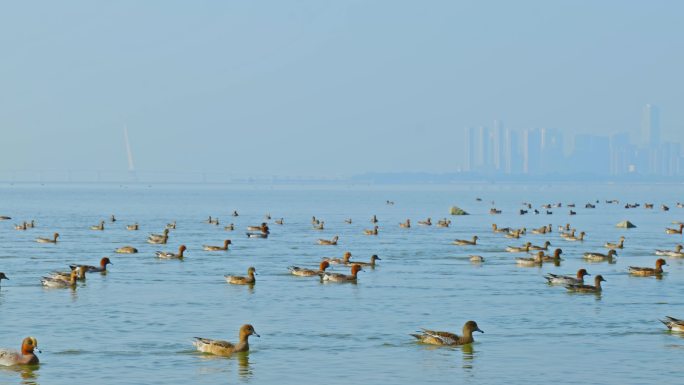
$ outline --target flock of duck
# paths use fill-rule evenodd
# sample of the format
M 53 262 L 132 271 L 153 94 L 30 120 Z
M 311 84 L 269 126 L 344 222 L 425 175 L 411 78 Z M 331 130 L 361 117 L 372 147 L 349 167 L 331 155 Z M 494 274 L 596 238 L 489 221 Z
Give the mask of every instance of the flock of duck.
M 322 282 L 357 283 L 359 272 L 367 268 L 374 269 L 381 258 L 374 253 L 368 262 L 352 260 L 351 252 L 346 251 L 341 258 L 323 258 L 317 268 L 294 266 L 286 267 L 292 275 L 302 277 L 318 277 Z M 56 271 L 46 275 L 39 280 L 42 285 L 51 288 L 67 288 L 76 289 L 78 281 L 84 281 L 89 273 L 106 274 L 108 266 L 113 264 L 109 257 L 102 257 L 98 265 L 72 264 L 67 271 Z M 549 262 L 559 267 L 563 250 L 559 248 L 551 249 L 552 241 L 546 240 L 542 245 L 536 245 L 529 241 L 519 246 L 506 246 L 504 252 L 528 254 L 528 256 L 515 258 L 515 264 L 522 267 L 538 267 Z M 252 325 L 246 324 L 239 328 L 237 343 L 200 337 L 195 337 L 193 344 L 198 351 L 219 356 L 229 356 L 235 353 L 249 351 L 249 337 L 254 336 L 259 337 Z M 465 345 L 474 342 L 473 332 L 484 333 L 475 321 L 469 320 L 463 326 L 461 334 L 427 329 L 422 329 L 416 334 L 411 334 L 418 343 L 449 346 Z M 548 274 L 544 277 L 549 285 L 564 286 L 569 292 L 599 294 L 603 291 L 601 283 L 606 281 L 601 274 L 594 276 L 593 285 L 585 283 L 585 277 L 591 275 L 586 268 L 581 268 L 573 275 Z M 20 350 L 0 349 L 0 365 L 38 365 L 38 340 L 34 337 L 25 337 L 22 342 Z M 626 238 L 622 236 L 617 242 L 605 242 L 606 252 L 589 251 L 583 254 L 584 261 L 616 263 L 617 251 L 624 249 Z M 664 258 L 657 258 L 653 267 L 627 266 L 627 272 L 634 276 L 661 278 L 665 272 L 662 267 L 668 264 Z M 225 282 L 232 285 L 256 285 L 256 268 L 250 265 L 245 276 L 235 275 L 224 275 Z M 559 238 L 569 242 L 583 242 L 587 235 L 585 231 L 578 231 L 569 224 L 558 227 Z M 492 223 L 491 231 L 508 239 L 519 239 L 529 233 L 526 228 L 501 227 Z M 171 222 L 158 234 L 150 234 L 147 238 L 147 244 L 166 245 L 177 222 Z M 272 231 L 266 221 L 258 225 L 246 227 L 246 236 L 250 238 L 267 238 Z M 180 245 L 177 252 L 167 251 L 156 251 L 156 257 L 162 259 L 184 259 L 187 245 Z M 684 333 L 684 320 L 668 316 L 660 321 L 670 330 Z M 684 258 L 683 246 L 678 244 L 674 250 L 655 250 L 657 256 L 673 258 Z M 455 239 L 452 244 L 477 250 L 479 237 L 475 235 L 470 239 Z M 231 239 L 225 239 L 222 245 L 202 245 L 202 250 L 216 252 L 227 251 L 232 243 Z M 363 235 L 378 236 L 380 227 L 378 218 L 374 214 L 371 219 L 372 228 L 363 230 Z M 39 237 L 34 240 L 39 243 L 59 244 L 59 233 L 55 233 L 50 237 Z M 549 225 L 528 231 L 533 234 L 548 235 L 553 234 L 553 225 Z M 339 239 L 337 235 L 330 239 L 317 239 L 317 245 L 337 246 Z M 135 247 L 128 245 L 115 249 L 115 253 L 128 254 L 139 253 Z M 17 230 L 27 230 L 35 227 L 35 219 L 13 226 Z M 326 271 L 332 264 L 349 268 L 349 274 Z M 665 228 L 665 234 L 683 234 L 684 224 L 678 222 L 678 228 Z M 325 222 L 313 217 L 311 221 L 312 228 L 320 230 L 324 228 Z M 486 263 L 485 258 L 472 253 L 469 257 L 471 262 L 479 264 Z M 450 227 L 451 220 L 444 218 L 433 224 L 438 227 Z M 105 231 L 105 220 L 89 228 L 95 231 Z M 411 219 L 394 225 L 406 229 L 412 228 Z M 417 221 L 419 226 L 433 226 L 432 218 Z M 218 227 L 219 219 L 210 217 L 204 222 Z M 127 230 L 138 231 L 140 226 L 136 223 L 124 226 Z M 223 228 L 227 231 L 233 231 L 237 227 L 232 222 Z M 4 272 L 0 272 L 0 282 L 11 279 Z M 276 225 L 284 225 L 284 218 L 274 220 Z M 500 210 L 493 209 L 489 214 L 500 214 Z M 7 216 L 0 216 L 0 221 L 12 219 Z M 113 223 L 117 220 L 113 214 L 109 221 Z M 352 220 L 348 218 L 343 221 L 350 225 Z M 267 221 L 272 218 L 267 214 Z M 395 202 L 386 201 L 388 205 Z M 233 216 L 239 215 L 235 210 Z M 552 205 L 544 205 L 545 209 Z

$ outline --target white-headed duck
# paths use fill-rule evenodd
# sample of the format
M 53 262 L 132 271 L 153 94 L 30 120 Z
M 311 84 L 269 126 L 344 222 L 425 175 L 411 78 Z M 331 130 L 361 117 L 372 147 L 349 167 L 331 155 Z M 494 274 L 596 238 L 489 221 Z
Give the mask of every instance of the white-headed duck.
M 239 285 L 252 285 L 255 283 L 255 279 L 256 271 L 254 267 L 249 267 L 247 271 L 247 276 L 235 276 L 225 275 L 224 278 L 226 279 L 227 283 Z
M 476 331 L 484 333 L 478 326 L 475 321 L 467 321 L 464 325 L 462 331 L 463 335 L 461 336 L 449 332 L 428 330 L 429 329 L 421 329 L 420 334 L 410 334 L 414 337 L 421 343 L 436 345 L 440 345 L 453 346 L 470 344 L 474 342 L 474 339 L 472 333 Z
M 23 365 L 34 365 L 39 364 L 39 358 L 34 354 L 38 347 L 38 343 L 36 337 L 26 337 L 22 342 L 21 351 L 17 351 L 12 349 L 2 348 L 0 350 L 0 365 L 6 366 Z
M 224 242 L 223 246 L 221 246 L 203 245 L 203 250 L 208 251 L 224 251 L 228 250 L 228 246 L 233 242 L 229 239 L 225 239 Z
M 228 356 L 238 352 L 247 352 L 249 349 L 249 344 L 248 342 L 249 336 L 253 335 L 257 337 L 261 337 L 255 331 L 252 325 L 246 324 L 240 328 L 239 335 L 239 342 L 236 344 L 221 340 L 216 340 L 194 336 L 195 340 L 193 343 L 197 350 L 204 353 L 208 353 L 220 356 Z

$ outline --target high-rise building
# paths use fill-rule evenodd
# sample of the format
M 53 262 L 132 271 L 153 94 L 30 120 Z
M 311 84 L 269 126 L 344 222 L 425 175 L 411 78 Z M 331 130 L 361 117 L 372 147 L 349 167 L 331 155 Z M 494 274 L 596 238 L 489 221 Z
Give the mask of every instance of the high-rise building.
M 505 131 L 503 143 L 503 152 L 504 172 L 508 175 L 518 172 L 518 168 L 516 162 L 518 159 L 517 154 L 518 144 L 517 133 L 511 129 L 507 128 Z
M 563 136 L 559 130 L 543 128 L 541 131 L 541 158 L 540 171 L 543 173 L 555 173 L 561 170 L 564 162 Z
M 528 174 L 537 174 L 541 172 L 541 134 L 539 129 L 525 129 L 523 136 L 523 173 Z
M 494 169 L 498 172 L 503 171 L 504 167 L 504 132 L 503 123 L 498 120 L 494 120 L 492 135 L 493 157 L 493 163 Z
M 642 116 L 642 140 L 644 145 L 651 148 L 655 148 L 659 146 L 660 142 L 659 109 L 655 106 L 650 104 L 646 104 L 643 109 Z
M 465 130 L 465 148 L 466 158 L 465 160 L 466 164 L 464 169 L 468 172 L 472 172 L 475 171 L 476 166 L 476 130 L 471 127 L 466 127 Z

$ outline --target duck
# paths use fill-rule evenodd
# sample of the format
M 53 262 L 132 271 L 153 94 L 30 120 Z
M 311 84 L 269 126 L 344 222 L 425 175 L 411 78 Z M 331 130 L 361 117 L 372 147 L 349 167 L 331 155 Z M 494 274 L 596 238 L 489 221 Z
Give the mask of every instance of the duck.
M 568 223 L 564 226 L 558 226 L 558 230 L 562 232 L 565 231 L 570 231 L 571 227 L 570 223 Z
M 2 279 L 9 280 L 9 279 L 4 272 L 0 272 L 0 287 L 1 285 Z
M 584 253 L 583 258 L 586 260 L 597 262 L 606 261 L 611 261 L 617 256 L 617 252 L 613 249 L 610 249 L 607 254 L 605 254 L 594 252 L 590 252 Z
M 320 221 L 318 224 L 314 224 L 313 227 L 314 230 L 324 230 L 324 221 Z
M 378 223 L 378 220 L 376 215 L 372 215 L 374 216 L 372 217 L 370 222 L 373 223 Z
M 602 291 L 601 282 L 607 282 L 601 275 L 597 275 L 594 279 L 594 285 L 576 284 L 570 284 L 565 286 L 568 291 L 586 293 L 599 293 Z
M 0 215 L 0 221 L 9 220 L 13 219 L 9 216 Z
M 36 242 L 41 243 L 52 243 L 56 244 L 57 242 L 57 238 L 59 237 L 59 233 L 54 233 L 53 236 L 53 238 L 36 238 Z
M 281 219 L 277 219 L 273 222 L 278 225 L 283 225 L 284 223 L 284 218 L 279 218 Z
M 418 221 L 418 224 L 420 225 L 427 226 L 431 226 L 432 224 L 431 219 L 429 216 L 426 220 L 422 221 Z
M 138 251 L 135 247 L 129 246 L 124 246 L 116 249 L 115 248 L 115 253 L 125 254 L 129 254 L 138 253 Z
M 489 211 L 489 214 L 494 215 L 500 214 L 503 212 L 500 210 L 495 208 L 491 208 Z
M 367 266 L 371 268 L 372 269 L 374 269 L 376 265 L 376 261 L 379 260 L 383 260 L 380 258 L 375 254 L 373 254 L 370 259 L 370 262 L 361 262 L 355 261 L 352 263 L 357 264 L 363 266 Z
M 239 216 L 238 212 L 236 211 L 238 210 L 234 210 L 232 214 L 231 215 L 235 217 Z
M 166 225 L 166 229 L 176 229 L 176 221 L 172 221 L 174 222 L 169 223 Z
M 526 242 L 523 246 L 519 247 L 511 246 L 506 247 L 505 251 L 506 250 L 508 252 L 529 252 L 531 246 L 532 246 L 531 242 Z
M 492 231 L 496 233 L 507 233 L 511 231 L 511 228 L 507 227 L 503 228 L 500 228 L 496 225 L 498 224 L 492 224 Z
M 23 365 L 34 365 L 39 364 L 39 359 L 35 353 L 38 347 L 38 343 L 36 337 L 26 337 L 22 342 L 21 349 L 20 351 L 4 348 L 0 348 L 0 365 L 6 366 Z
M 679 229 L 667 228 L 665 229 L 666 234 L 682 234 L 682 229 L 684 229 L 684 224 L 679 224 Z
M 584 285 L 584 276 L 591 275 L 583 267 L 577 271 L 576 277 L 571 276 L 567 275 L 558 275 L 549 273 L 543 278 L 547 279 L 547 283 L 553 285 Z
M 546 232 L 550 232 L 549 229 L 550 228 L 546 226 L 542 226 L 542 227 L 535 229 L 534 228 L 531 232 L 534 234 L 541 235 L 548 233 Z
M 126 230 L 134 231 L 139 230 L 139 226 L 136 222 L 135 224 L 127 225 L 126 226 Z
M 362 265 L 357 264 L 351 264 L 351 274 L 347 275 L 339 273 L 334 273 L 324 272 L 320 275 L 322 281 L 331 282 L 357 282 L 357 275 L 359 271 L 363 271 Z
M 542 260 L 543 258 L 543 262 L 551 262 L 558 263 L 562 260 L 560 256 L 562 253 L 562 249 L 558 248 L 557 247 L 554 251 L 553 255 L 543 255 Z
M 450 226 L 451 222 L 452 221 L 445 218 L 443 219 L 438 221 L 437 225 L 435 226 L 442 228 L 446 228 Z
M 452 242 L 453 243 L 451 244 L 464 246 L 469 245 L 475 245 L 477 244 L 478 236 L 473 236 L 472 239 L 473 240 L 469 240 L 457 239 Z
M 620 249 L 624 248 L 624 243 L 625 237 L 623 236 L 621 236 L 618 243 L 616 243 L 606 242 L 604 245 L 605 248 L 612 249 Z
M 77 281 L 86 281 L 86 274 L 87 270 L 85 266 L 75 266 L 68 272 L 53 272 L 48 278 L 60 280 L 67 282 L 71 281 L 71 276 L 73 272 L 77 272 Z
M 303 268 L 295 266 L 289 266 L 288 269 L 293 275 L 298 276 L 306 277 L 317 276 L 324 272 L 330 265 L 328 261 L 322 261 L 319 266 L 319 270 L 315 270 Z
M 230 356 L 234 353 L 249 351 L 249 345 L 248 341 L 249 337 L 253 335 L 260 338 L 260 335 L 256 333 L 252 325 L 246 324 L 239 329 L 239 342 L 236 344 L 226 341 L 209 339 L 200 337 L 194 337 L 193 345 L 201 352 L 221 356 Z
M 551 242 L 550 241 L 546 241 L 543 246 L 530 245 L 529 248 L 531 250 L 542 250 L 546 251 L 551 244 Z
M 582 231 L 581 233 L 580 231 L 579 237 L 575 237 L 573 231 L 573 235 L 568 236 L 564 237 L 565 240 L 570 241 L 582 241 L 584 240 L 584 236 L 586 235 L 584 231 Z
M 98 272 L 102 273 L 107 271 L 107 265 L 112 264 L 113 266 L 113 264 L 108 257 L 105 257 L 101 258 L 99 266 L 85 265 L 70 265 L 70 268 L 73 270 L 80 267 L 84 268 L 88 272 Z
M 26 221 L 25 221 L 20 225 L 14 225 L 14 229 L 17 230 L 27 230 L 28 226 Z
M 268 233 L 269 231 L 268 225 L 264 222 L 265 223 L 261 223 L 261 225 L 257 226 L 247 226 L 247 231 L 260 231 L 263 233 Z
M 180 259 L 184 258 L 184 251 L 187 250 L 187 249 L 185 245 L 181 245 L 180 244 L 178 253 L 167 252 L 159 251 L 155 252 L 155 253 L 158 258 L 167 259 Z
M 232 241 L 229 239 L 225 239 L 224 242 L 223 246 L 219 246 L 205 245 L 202 246 L 204 251 L 224 251 L 228 250 L 228 245 L 232 244 Z
M 234 231 L 234 224 L 232 223 L 224 227 L 224 230 L 227 231 Z
M 516 258 L 516 264 L 522 266 L 541 266 L 543 263 L 543 258 L 544 254 L 543 251 L 539 251 L 534 257 L 530 258 Z
M 248 238 L 268 238 L 269 233 L 259 232 L 260 233 L 252 232 L 247 232 L 246 234 Z
M 576 229 L 570 229 L 570 230 L 566 232 L 562 232 L 560 233 L 560 237 L 565 238 L 571 237 L 575 237 L 575 235 Z
M 364 232 L 365 235 L 373 235 L 377 236 L 378 234 L 378 227 L 376 224 L 372 230 L 370 229 L 365 229 Z
M 35 220 L 32 220 L 26 224 L 26 227 L 29 228 L 34 228 L 35 226 Z
M 343 258 L 326 258 L 322 259 L 322 261 L 326 261 L 330 263 L 331 264 L 344 264 L 346 265 L 350 263 L 350 259 L 352 255 L 351 252 L 346 252 L 344 253 Z
M 411 226 L 410 219 L 406 219 L 406 221 L 402 223 L 399 223 L 400 228 L 410 228 Z
M 90 229 L 93 230 L 100 230 L 100 231 L 104 230 L 104 225 L 105 221 L 100 221 L 99 225 L 90 226 Z
M 352 219 L 350 218 L 348 218 L 343 221 L 347 224 L 352 224 Z
M 338 239 L 339 241 L 339 236 L 335 235 L 332 239 L 329 240 L 325 239 L 318 239 L 317 242 L 320 245 L 337 245 Z
M 225 275 L 224 277 L 229 284 L 242 285 L 252 285 L 255 283 L 255 279 L 256 271 L 254 267 L 249 267 L 247 271 L 247 276 L 235 276 Z
M 485 262 L 485 258 L 479 255 L 469 255 L 469 261 L 473 263 L 481 263 Z
M 660 256 L 679 257 L 684 257 L 684 252 L 682 252 L 682 250 L 683 246 L 679 244 L 677 245 L 676 245 L 674 250 L 657 250 L 656 249 L 655 254 Z
M 156 243 L 158 244 L 163 242 L 165 244 L 168 239 L 169 229 L 164 229 L 162 234 L 150 234 L 148 237 L 148 243 Z
M 115 215 L 112 214 L 110 217 L 110 221 L 112 222 L 116 222 L 116 218 Z
M 656 261 L 655 268 L 643 267 L 639 267 L 629 266 L 628 268 L 630 274 L 640 276 L 647 276 L 662 275 L 663 271 L 662 266 L 667 264 L 664 259 L 661 258 Z
M 665 320 L 660 320 L 670 331 L 683 332 L 684 332 L 684 320 L 675 318 L 673 317 L 667 316 L 666 315 Z
M 453 333 L 441 331 L 436 331 L 425 329 L 421 329 L 420 334 L 410 334 L 414 337 L 421 343 L 435 345 L 454 346 L 470 344 L 474 342 L 473 332 L 477 331 L 481 333 L 485 333 L 478 326 L 476 322 L 471 320 L 465 323 L 462 330 L 462 337 Z
M 78 278 L 79 271 L 73 270 L 71 272 L 68 280 L 64 280 L 58 276 L 47 277 L 43 277 L 41 280 L 42 285 L 47 287 L 54 288 L 75 288 Z

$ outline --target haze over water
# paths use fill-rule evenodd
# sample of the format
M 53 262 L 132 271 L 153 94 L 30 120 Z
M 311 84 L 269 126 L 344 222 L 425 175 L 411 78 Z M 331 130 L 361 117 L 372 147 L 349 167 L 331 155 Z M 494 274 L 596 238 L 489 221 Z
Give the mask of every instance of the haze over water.
M 23 336 L 37 336 L 43 351 L 38 371 L 0 369 L 0 382 L 50 384 L 96 383 L 117 384 L 309 383 L 345 384 L 350 382 L 407 384 L 444 382 L 546 384 L 551 376 L 558 383 L 667 383 L 680 376 L 679 364 L 684 338 L 667 332 L 658 319 L 666 315 L 683 317 L 684 262 L 670 258 L 663 279 L 629 277 L 626 266 L 652 266 L 654 248 L 669 249 L 682 242 L 681 235 L 665 235 L 664 228 L 683 216 L 674 204 L 684 191 L 681 185 L 489 185 L 274 187 L 265 186 L 0 185 L 0 212 L 14 219 L 0 223 L 0 267 L 10 278 L 0 290 L 1 346 L 17 348 Z M 350 250 L 355 260 L 367 261 L 373 253 L 383 258 L 375 269 L 360 272 L 358 284 L 322 284 L 316 279 L 294 277 L 287 272 L 287 265 L 315 267 L 322 257 L 338 257 Z M 241 324 L 251 323 L 262 337 L 250 339 L 251 353 L 230 358 L 211 357 L 195 352 L 191 344 L 193 335 L 234 341 Z M 466 320 L 475 319 L 483 331 L 470 348 L 436 348 L 415 344 L 409 335 L 422 327 L 458 332 Z M 113 260 L 108 275 L 91 274 L 75 291 L 41 288 L 40 277 L 73 263 L 95 264 L 106 254 Z M 529 241 L 540 244 L 547 240 L 564 251 L 562 265 L 533 268 L 516 267 L 514 255 L 502 249 Z M 573 274 L 581 266 L 606 278 L 603 295 L 569 295 L 563 287 L 549 287 L 542 276 L 547 273 Z M 457 204 L 472 215 L 452 218 L 451 228 L 422 227 L 398 228 L 399 221 L 446 217 L 450 206 Z M 553 223 L 554 233 L 512 240 L 491 232 L 491 223 L 529 229 Z M 622 234 L 627 238 L 615 264 L 583 262 L 584 251 L 604 251 L 603 242 L 615 242 Z M 549 215 L 518 215 L 523 199 L 538 207 L 544 203 L 577 203 L 577 215 L 570 217 L 565 207 Z M 269 239 L 247 239 L 243 228 L 262 222 L 266 213 L 285 220 L 281 227 L 272 223 Z M 225 284 L 223 274 L 244 274 L 248 266 L 255 266 L 259 275 L 253 289 Z M 148 245 L 144 239 L 173 220 L 178 222 L 167 245 Z M 568 223 L 588 234 L 584 242 L 561 241 L 555 226 Z M 155 259 L 154 250 L 175 250 L 181 242 L 189 247 L 184 261 Z M 201 244 L 219 244 L 226 238 L 234 240 L 229 252 L 202 252 Z M 34 243 L 34 238 L 57 231 L 62 235 L 57 245 Z M 379 218 L 379 236 L 362 235 L 374 213 Z M 15 232 L 11 223 L 35 218 L 37 228 Z M 452 240 L 480 236 L 479 247 L 457 247 Z M 622 208 L 626 202 L 655 202 L 655 210 Z M 118 218 L 101 232 L 87 229 L 112 214 Z M 118 255 L 112 251 L 125 243 L 139 248 L 140 254 Z M 340 235 L 339 246 L 317 246 L 315 240 Z M 312 230 L 311 215 L 326 221 L 324 231 Z M 624 218 L 639 226 L 630 230 L 614 228 Z M 473 265 L 467 255 L 482 254 L 486 263 Z M 204 223 L 209 214 L 220 219 L 220 227 Z M 139 222 L 141 231 L 126 231 L 124 225 Z M 488 215 L 492 200 L 502 215 Z M 584 209 L 584 203 L 598 200 L 597 209 Z M 671 205 L 668 213 L 656 209 L 661 202 Z M 233 233 L 222 230 L 231 221 L 237 226 Z M 604 199 L 620 199 L 620 205 L 605 204 Z

